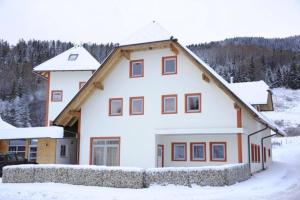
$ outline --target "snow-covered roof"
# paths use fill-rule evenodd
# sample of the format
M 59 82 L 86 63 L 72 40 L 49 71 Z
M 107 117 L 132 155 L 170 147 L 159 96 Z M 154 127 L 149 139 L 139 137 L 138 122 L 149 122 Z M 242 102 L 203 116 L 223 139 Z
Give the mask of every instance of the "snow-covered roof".
M 125 45 L 136 44 L 152 42 L 158 41 L 169 40 L 173 36 L 165 30 L 161 25 L 154 21 L 144 27 L 140 29 L 122 41 L 120 43 L 121 46 Z
M 58 55 L 46 61 L 39 65 L 34 68 L 34 71 L 38 72 L 49 71 L 66 71 L 87 70 L 97 70 L 100 65 L 100 64 L 84 47 L 80 46 L 75 46 Z
M 23 139 L 36 138 L 34 139 L 41 138 L 63 138 L 64 132 L 63 128 L 62 127 L 52 126 L 50 127 L 32 127 L 20 128 L 10 127 L 4 128 L 6 127 L 0 127 L 0 139 Z
M 14 126 L 2 120 L 1 115 L 0 118 L 0 129 L 6 129 L 10 128 L 11 129 L 16 128 Z
M 233 83 L 229 84 L 229 87 L 239 96 L 248 101 L 248 103 L 253 104 L 251 105 L 258 104 L 267 104 L 268 98 L 268 93 L 269 87 L 265 82 L 261 80 L 262 81 L 249 82 Z

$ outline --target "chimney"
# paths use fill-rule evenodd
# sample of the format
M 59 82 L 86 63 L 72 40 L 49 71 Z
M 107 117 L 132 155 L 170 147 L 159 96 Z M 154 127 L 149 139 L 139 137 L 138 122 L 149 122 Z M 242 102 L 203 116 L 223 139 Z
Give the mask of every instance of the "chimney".
M 233 83 L 234 81 L 234 79 L 231 75 L 230 79 L 230 83 Z

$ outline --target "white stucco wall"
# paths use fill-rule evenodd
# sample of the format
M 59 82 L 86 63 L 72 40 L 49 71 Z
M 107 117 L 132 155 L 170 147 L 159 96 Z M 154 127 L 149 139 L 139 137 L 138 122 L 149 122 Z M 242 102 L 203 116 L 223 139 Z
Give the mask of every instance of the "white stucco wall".
M 91 77 L 92 73 L 92 71 L 57 71 L 53 72 L 50 72 L 50 76 L 49 97 L 49 101 L 48 118 L 48 122 L 54 120 L 57 116 L 75 95 L 79 90 L 79 82 L 85 82 Z M 51 99 L 51 91 L 53 90 L 62 90 L 63 92 L 63 101 L 61 102 L 52 102 Z
M 156 149 L 155 140 L 156 130 L 167 130 L 210 129 L 232 129 L 236 128 L 236 111 L 234 108 L 234 102 L 220 89 L 211 81 L 208 83 L 202 80 L 201 72 L 181 51 L 178 56 L 178 74 L 172 75 L 162 76 L 161 71 L 161 58 L 164 56 L 169 56 L 174 54 L 168 49 L 159 49 L 161 50 L 142 51 L 131 53 L 131 60 L 144 59 L 144 78 L 129 79 L 129 61 L 122 57 L 103 82 L 104 90 L 97 90 L 86 100 L 81 109 L 81 123 L 80 164 L 88 164 L 90 151 L 90 137 L 106 137 L 117 136 L 121 137 L 121 155 L 120 162 L 121 166 L 155 167 L 156 161 L 155 153 Z M 184 110 L 184 95 L 187 93 L 202 93 L 202 113 L 185 114 Z M 165 115 L 161 114 L 161 95 L 178 94 L 178 113 Z M 145 104 L 144 115 L 132 116 L 129 115 L 129 98 L 134 96 L 144 96 L 145 100 Z M 123 98 L 123 116 L 108 116 L 109 98 L 115 98 L 117 97 Z M 236 138 L 236 134 L 232 137 Z

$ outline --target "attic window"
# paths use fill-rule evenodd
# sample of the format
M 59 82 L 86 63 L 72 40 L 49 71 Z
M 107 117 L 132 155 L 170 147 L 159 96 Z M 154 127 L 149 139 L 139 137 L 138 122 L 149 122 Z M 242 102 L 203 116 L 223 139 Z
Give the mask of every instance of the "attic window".
M 75 61 L 77 59 L 78 55 L 79 54 L 70 54 L 68 58 L 68 61 Z

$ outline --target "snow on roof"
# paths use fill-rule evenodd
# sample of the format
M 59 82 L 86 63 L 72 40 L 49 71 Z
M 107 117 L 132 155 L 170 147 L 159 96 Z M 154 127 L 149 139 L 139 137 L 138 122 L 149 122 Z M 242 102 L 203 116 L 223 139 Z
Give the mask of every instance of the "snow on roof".
M 249 82 L 233 83 L 229 84 L 229 86 L 233 91 L 244 99 L 248 101 L 248 103 L 253 104 L 251 105 L 258 104 L 267 104 L 268 97 L 268 93 L 269 87 L 265 82 L 261 80 L 262 81 Z
M 1 115 L 0 118 L 0 129 L 9 129 L 10 128 L 11 129 L 16 128 L 14 126 L 2 120 Z
M 169 40 L 171 39 L 172 35 L 165 30 L 161 25 L 154 21 L 152 22 L 146 26 L 140 29 L 130 36 L 122 41 L 120 43 L 121 46 L 133 44 L 136 44 L 145 43 L 158 41 Z
M 34 68 L 34 71 L 61 71 L 92 70 L 97 70 L 100 65 L 100 64 L 84 47 L 80 46 L 75 46 L 58 55 L 46 61 L 39 65 Z
M 0 139 L 16 139 L 41 138 L 63 138 L 64 132 L 64 131 L 62 127 L 52 126 L 49 127 L 34 127 L 18 128 L 12 127 L 14 128 L 6 128 L 0 127 Z

